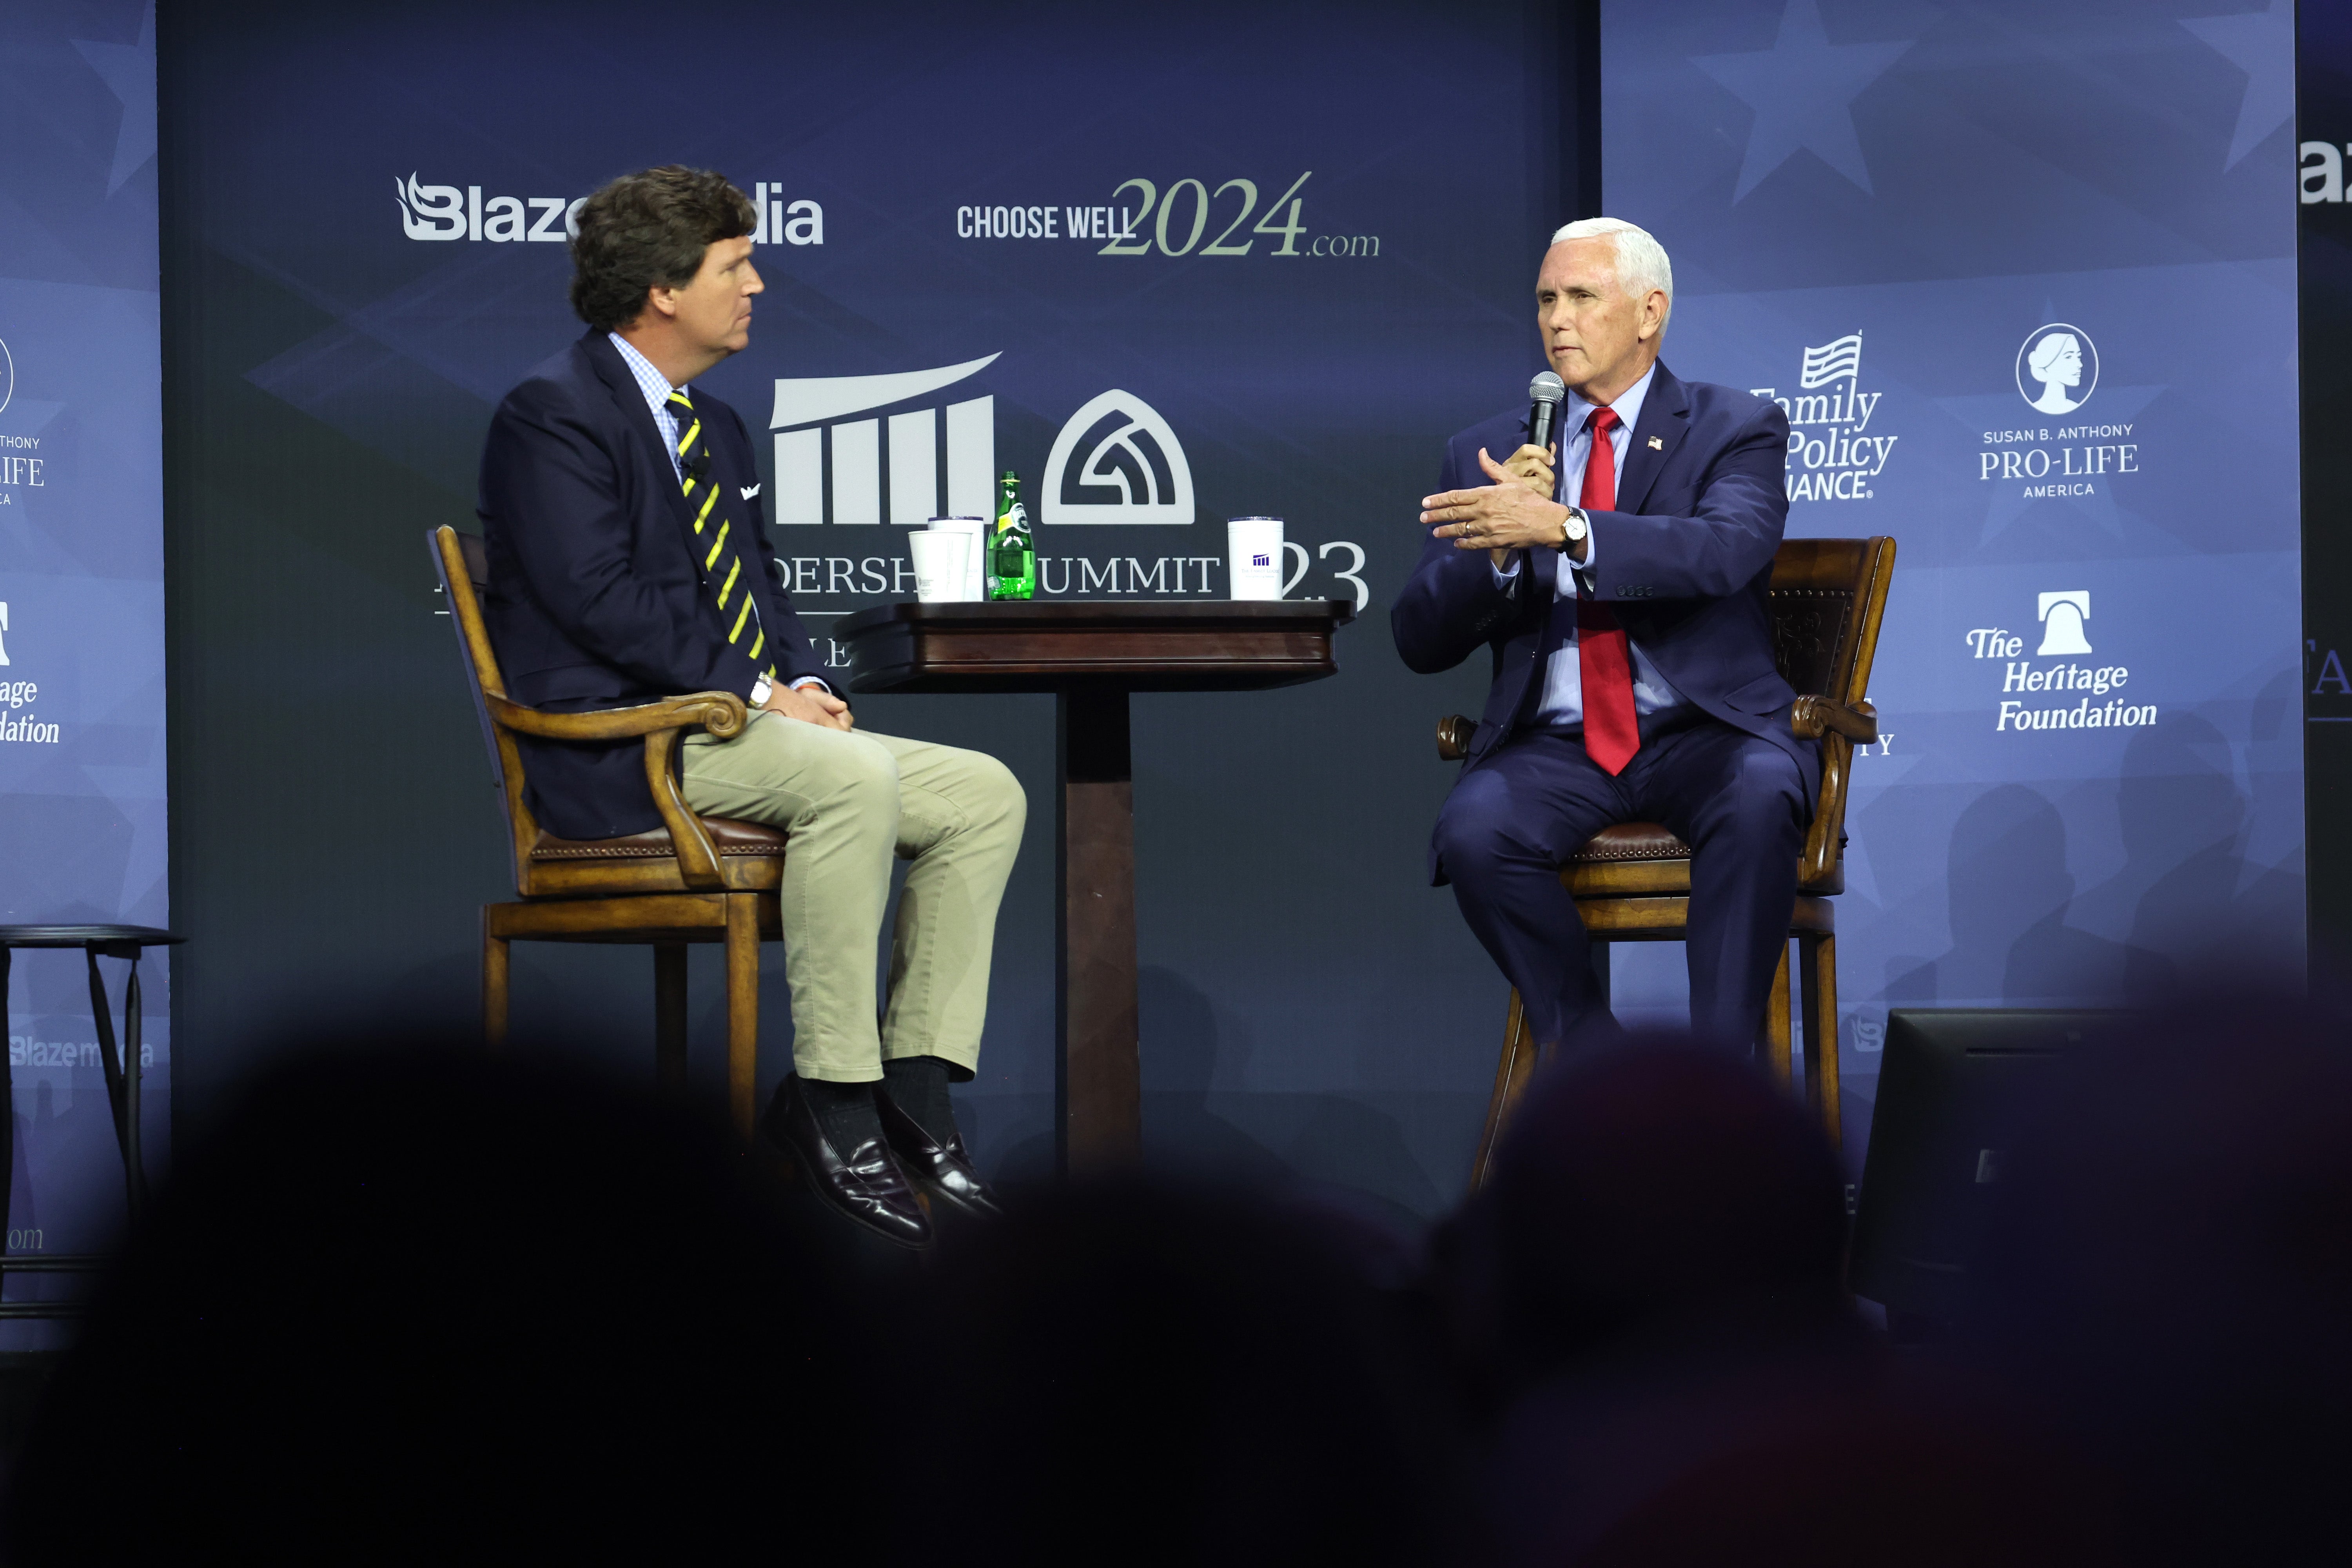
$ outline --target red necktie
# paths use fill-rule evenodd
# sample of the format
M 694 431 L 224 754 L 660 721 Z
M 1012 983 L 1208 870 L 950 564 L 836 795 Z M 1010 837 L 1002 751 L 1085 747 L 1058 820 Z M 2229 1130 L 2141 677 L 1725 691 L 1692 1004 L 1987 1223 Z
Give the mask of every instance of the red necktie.
M 1588 596 L 1579 583 L 1577 617 L 1584 742 L 1590 758 L 1608 774 L 1618 775 L 1640 748 L 1640 739 L 1633 690 L 1629 640 L 1607 605 Z M 1612 408 L 1599 407 L 1590 416 L 1591 453 L 1584 471 L 1579 505 L 1588 511 L 1614 510 L 1616 496 L 1614 453 L 1609 433 L 1620 421 Z

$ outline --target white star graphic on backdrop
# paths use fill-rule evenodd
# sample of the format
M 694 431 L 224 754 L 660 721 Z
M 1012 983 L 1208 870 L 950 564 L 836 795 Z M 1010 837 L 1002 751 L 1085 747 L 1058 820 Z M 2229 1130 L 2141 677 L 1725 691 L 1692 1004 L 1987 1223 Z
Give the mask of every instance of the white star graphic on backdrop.
M 152 0 L 146 8 L 138 42 L 134 46 L 73 39 L 75 47 L 122 103 L 122 113 L 108 189 L 110 196 L 155 153 L 157 142 L 155 16 Z
M 1809 150 L 1866 193 L 1874 192 L 1848 105 L 1916 41 L 1836 46 L 1827 42 L 1816 0 L 1790 0 L 1774 47 L 1768 50 L 1694 57 L 1692 62 L 1753 110 L 1755 116 L 1733 199 L 1735 204 L 1800 150 Z
M 2179 24 L 2246 73 L 2248 79 L 2224 169 L 2231 168 L 2293 115 L 2294 105 L 2294 0 L 2272 0 L 2268 11 L 2180 20 Z

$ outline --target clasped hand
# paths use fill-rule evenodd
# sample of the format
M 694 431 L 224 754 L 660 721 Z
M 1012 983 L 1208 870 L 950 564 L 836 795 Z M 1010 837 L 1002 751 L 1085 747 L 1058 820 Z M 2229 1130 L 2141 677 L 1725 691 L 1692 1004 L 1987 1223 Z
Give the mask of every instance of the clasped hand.
M 776 712 L 791 719 L 844 731 L 852 730 L 853 721 L 848 704 L 817 686 L 812 685 L 801 688 L 773 687 L 762 707 L 764 710 Z
M 1507 565 L 1510 551 L 1538 545 L 1558 549 L 1566 544 L 1565 521 L 1570 510 L 1550 500 L 1556 485 L 1554 450 L 1523 444 L 1505 465 L 1496 463 L 1484 447 L 1478 453 L 1481 468 L 1495 483 L 1487 487 L 1449 491 L 1423 498 L 1421 522 L 1434 526 L 1435 536 L 1451 540 L 1458 550 L 1486 549 L 1496 567 Z M 1584 553 L 1580 540 L 1570 552 L 1579 561 Z

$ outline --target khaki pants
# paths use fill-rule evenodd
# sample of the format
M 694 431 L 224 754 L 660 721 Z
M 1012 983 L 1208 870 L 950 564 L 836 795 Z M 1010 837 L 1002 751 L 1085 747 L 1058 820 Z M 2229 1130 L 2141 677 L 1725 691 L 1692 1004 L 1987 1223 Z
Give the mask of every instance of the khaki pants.
M 971 1071 L 976 1065 L 984 1019 L 995 920 L 1025 822 L 1025 794 L 1006 767 L 983 753 L 863 731 L 844 732 L 761 712 L 730 742 L 690 734 L 681 749 L 682 794 L 697 813 L 761 823 L 786 831 L 788 841 L 780 895 L 782 932 L 792 1002 L 796 1070 L 803 1078 L 841 1082 L 878 1080 L 884 1058 L 933 1054 Z M 875 991 L 877 946 L 894 855 L 910 860 L 893 938 L 887 1008 L 877 1026 Z

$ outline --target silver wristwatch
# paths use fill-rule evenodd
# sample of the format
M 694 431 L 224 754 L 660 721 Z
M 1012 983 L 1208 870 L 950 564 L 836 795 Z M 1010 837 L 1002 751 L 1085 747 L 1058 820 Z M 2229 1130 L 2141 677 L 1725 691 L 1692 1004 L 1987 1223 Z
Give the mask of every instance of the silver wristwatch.
M 755 710 L 764 708 L 772 692 L 772 685 L 768 677 L 763 674 L 756 678 L 749 700 L 749 706 Z
M 1564 536 L 1563 546 L 1571 545 L 1587 538 L 1590 531 L 1588 516 L 1580 508 L 1570 506 L 1564 522 Z

